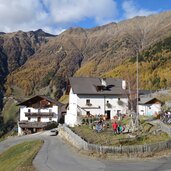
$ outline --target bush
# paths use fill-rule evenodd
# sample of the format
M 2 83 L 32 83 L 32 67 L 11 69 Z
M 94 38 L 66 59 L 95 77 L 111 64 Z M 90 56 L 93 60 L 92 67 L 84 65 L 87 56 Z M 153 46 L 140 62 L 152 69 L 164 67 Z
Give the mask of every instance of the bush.
M 85 124 L 85 118 L 83 118 L 81 123 L 84 124 Z
M 58 127 L 58 123 L 54 121 L 49 123 L 48 124 L 45 128 L 45 130 L 51 130 L 49 129 L 57 128 Z

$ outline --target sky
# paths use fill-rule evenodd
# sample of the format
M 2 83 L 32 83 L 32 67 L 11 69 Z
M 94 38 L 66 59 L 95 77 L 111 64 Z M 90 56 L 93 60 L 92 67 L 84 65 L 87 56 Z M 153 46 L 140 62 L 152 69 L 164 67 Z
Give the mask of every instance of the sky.
M 77 27 L 90 28 L 106 24 L 112 22 L 119 22 L 123 20 L 132 18 L 136 16 L 146 16 L 162 12 L 171 10 L 171 0 L 0 0 L 0 32 L 12 32 L 20 30 L 27 31 L 42 29 L 49 33 L 55 34 L 59 34 L 65 30 L 71 27 Z

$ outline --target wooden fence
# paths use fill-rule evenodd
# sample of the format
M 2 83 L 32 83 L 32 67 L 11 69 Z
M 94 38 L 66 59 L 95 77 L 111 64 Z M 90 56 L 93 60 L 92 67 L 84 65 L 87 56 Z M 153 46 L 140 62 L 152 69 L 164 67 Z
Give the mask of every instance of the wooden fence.
M 65 126 L 61 126 L 59 132 L 59 136 L 65 139 L 71 143 L 72 145 L 81 150 L 90 151 L 100 153 L 111 153 L 122 154 L 126 154 L 151 153 L 157 152 L 171 148 L 171 140 L 150 144 L 139 145 L 121 146 L 105 146 L 93 144 L 91 144 L 87 142 L 80 137 L 67 127 Z M 164 127 L 163 129 L 165 129 Z

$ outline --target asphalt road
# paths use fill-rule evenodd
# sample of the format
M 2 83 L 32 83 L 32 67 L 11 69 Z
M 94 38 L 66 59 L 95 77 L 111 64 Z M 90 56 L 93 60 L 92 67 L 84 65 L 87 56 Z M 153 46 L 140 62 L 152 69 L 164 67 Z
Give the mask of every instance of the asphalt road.
M 0 142 L 0 153 L 5 150 L 14 145 L 22 142 L 25 141 L 36 139 L 43 139 L 45 143 L 44 144 L 39 152 L 33 162 L 34 165 L 38 171 L 171 171 L 171 157 L 166 157 L 159 159 L 153 159 L 145 161 L 139 161 L 141 160 L 133 161 L 122 161 L 124 160 L 112 161 L 105 160 L 90 158 L 79 154 L 74 150 L 72 149 L 66 144 L 57 136 L 49 136 L 53 133 L 47 132 L 42 132 L 44 133 L 39 133 L 32 135 L 10 138 L 2 142 Z

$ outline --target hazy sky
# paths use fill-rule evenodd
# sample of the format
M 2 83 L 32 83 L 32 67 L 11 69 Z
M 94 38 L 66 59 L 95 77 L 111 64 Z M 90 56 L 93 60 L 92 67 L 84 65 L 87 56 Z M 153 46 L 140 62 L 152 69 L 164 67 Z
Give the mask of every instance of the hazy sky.
M 21 30 L 27 31 L 39 29 L 40 28 L 47 32 L 58 34 L 66 29 L 70 27 L 80 27 L 89 28 L 105 24 L 111 22 L 118 22 L 125 19 L 131 18 L 135 16 L 145 16 L 165 11 L 171 10 L 171 0 L 0 0 L 0 31 L 9 32 Z

